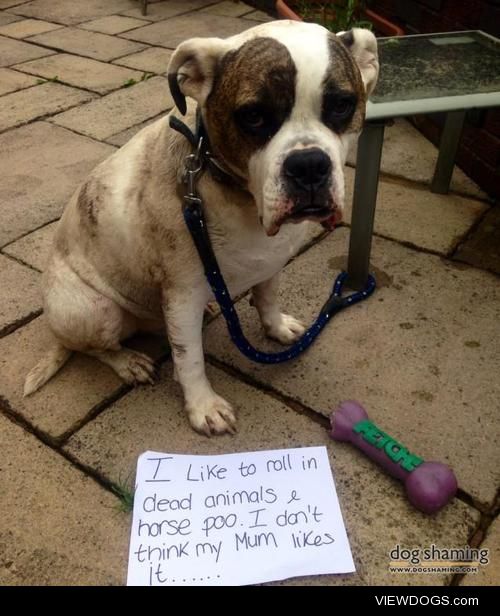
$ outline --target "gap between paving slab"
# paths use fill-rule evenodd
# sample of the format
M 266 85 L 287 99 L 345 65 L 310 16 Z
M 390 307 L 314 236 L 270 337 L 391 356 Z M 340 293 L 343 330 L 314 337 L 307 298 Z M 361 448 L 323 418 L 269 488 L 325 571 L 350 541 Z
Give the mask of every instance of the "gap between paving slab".
M 119 500 L 83 474 L 62 457 L 44 445 L 35 437 L 0 415 L 0 448 L 2 452 L 2 465 L 0 472 L 2 495 L 0 506 L 1 518 L 9 522 L 0 528 L 0 585 L 117 585 L 124 584 L 129 534 L 129 516 L 119 511 Z
M 292 580 L 286 583 L 335 585 L 340 584 L 444 584 L 450 581 L 450 576 L 394 576 L 388 572 L 389 552 L 397 543 L 408 546 L 425 545 L 435 542 L 445 545 L 465 544 L 479 520 L 479 513 L 457 499 L 436 516 L 425 516 L 409 506 L 398 484 L 378 471 L 370 462 L 345 445 L 333 444 L 323 427 L 262 392 L 243 383 L 212 367 L 208 366 L 208 375 L 216 390 L 239 407 L 239 431 L 237 435 L 208 439 L 192 432 L 184 412 L 179 387 L 170 377 L 172 366 L 167 362 L 157 385 L 132 392 L 112 405 L 73 436 L 64 447 L 65 452 L 81 464 L 91 468 L 109 481 L 116 482 L 127 476 L 133 477 L 138 455 L 147 450 L 175 453 L 212 454 L 280 448 L 325 445 L 328 449 L 340 501 L 358 573 L 351 576 L 321 576 Z

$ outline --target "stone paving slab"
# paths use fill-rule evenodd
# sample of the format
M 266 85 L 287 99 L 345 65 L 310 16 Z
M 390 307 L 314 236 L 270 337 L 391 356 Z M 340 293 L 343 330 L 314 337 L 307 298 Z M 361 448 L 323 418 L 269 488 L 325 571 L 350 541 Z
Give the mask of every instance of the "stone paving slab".
M 139 124 L 135 125 L 130 128 L 111 136 L 111 137 L 106 138 L 106 142 L 116 146 L 120 147 L 124 145 L 141 130 L 146 127 L 162 118 L 166 118 L 165 114 L 162 113 Z
M 0 67 L 4 67 L 42 57 L 54 54 L 53 50 L 48 49 L 26 42 L 16 40 L 2 36 L 0 36 Z
M 113 63 L 143 71 L 156 73 L 161 75 L 166 74 L 168 64 L 173 52 L 174 51 L 159 47 L 151 47 L 135 54 L 132 54 L 114 61 Z
M 459 248 L 454 256 L 455 259 L 477 267 L 485 268 L 494 272 L 500 275 L 500 209 L 498 206 L 490 209 L 475 231 Z
M 0 136 L 0 167 L 2 171 L 2 185 L 0 189 L 0 247 L 18 238 L 22 235 L 59 217 L 65 204 L 78 185 L 95 166 L 116 150 L 112 146 L 96 142 L 46 122 L 37 122 L 25 127 L 10 131 Z
M 148 3 L 147 15 L 143 17 L 140 5 L 126 11 L 119 11 L 124 15 L 148 20 L 154 22 L 161 21 L 181 14 L 188 13 L 194 10 L 202 8 L 207 5 L 211 4 L 215 0 L 165 0 L 165 1 L 152 4 Z
M 422 182 L 430 185 L 433 176 L 438 154 L 437 148 L 418 131 L 414 126 L 404 119 L 397 119 L 393 126 L 387 126 L 385 130 L 381 167 L 383 173 L 405 178 L 417 182 Z M 455 166 L 450 187 L 451 191 L 486 200 L 486 195 L 459 167 Z M 355 164 L 356 154 L 356 148 L 350 153 L 348 160 L 351 164 Z
M 407 244 L 446 255 L 456 248 L 458 243 L 487 210 L 489 206 L 482 202 L 462 197 L 455 194 L 443 195 L 433 194 L 425 185 L 418 189 L 382 179 L 379 183 L 375 219 L 375 232 L 389 238 L 404 242 Z M 355 172 L 346 166 L 346 208 L 344 220 L 349 223 L 351 219 L 352 200 Z
M 54 21 L 58 23 L 69 25 L 75 25 L 87 21 L 129 9 L 137 5 L 137 0 L 90 0 L 71 2 L 67 0 L 36 0 L 9 9 L 9 12 L 29 17 Z
M 29 0 L 0 0 L 0 9 L 7 9 L 12 7 L 19 6 L 28 1 Z
M 372 264 L 379 286 L 375 295 L 366 302 L 336 316 L 307 353 L 290 363 L 268 366 L 254 364 L 242 357 L 230 341 L 225 326 L 220 318 L 207 327 L 204 347 L 206 351 L 262 383 L 297 400 L 327 417 L 341 400 L 358 399 L 380 427 L 425 459 L 436 459 L 449 464 L 455 470 L 461 487 L 486 507 L 493 503 L 500 478 L 500 458 L 498 416 L 500 349 L 498 343 L 498 324 L 500 316 L 500 280 L 485 272 L 458 266 L 434 256 L 411 250 L 391 241 L 374 238 Z M 281 308 L 308 323 L 313 321 L 330 291 L 332 280 L 345 265 L 348 243 L 347 229 L 340 229 L 291 263 L 283 277 Z M 237 306 L 244 331 L 257 347 L 271 348 L 264 338 L 254 309 L 242 300 Z
M 39 274 L 31 269 L 20 264 L 0 254 L 0 289 L 2 289 L 0 296 L 0 335 L 6 331 L 12 324 L 21 320 L 40 309 L 41 305 L 41 296 L 39 286 Z
M 4 35 L 10 37 L 18 39 L 23 39 L 38 34 L 58 29 L 62 27 L 61 25 L 41 20 L 28 19 L 19 21 L 0 27 L 0 35 Z
M 227 0 L 216 4 L 213 4 L 201 9 L 200 13 L 208 13 L 216 15 L 231 17 L 240 17 L 254 11 L 253 7 L 243 2 L 239 1 L 235 2 Z
M 196 13 L 188 16 L 175 17 L 162 22 L 152 24 L 123 34 L 122 38 L 133 40 L 174 49 L 183 41 L 194 36 L 205 37 L 220 37 L 225 38 L 239 33 L 257 24 L 248 20 L 207 14 Z
M 44 83 L 28 90 L 20 91 L 9 94 L 0 99 L 0 131 L 22 125 L 38 118 L 59 112 L 86 102 L 95 97 L 91 93 L 56 83 Z
M 489 549 L 489 564 L 486 566 L 481 566 L 477 574 L 467 574 L 461 582 L 461 585 L 468 586 L 473 586 L 477 585 L 486 586 L 500 586 L 500 519 L 498 516 L 492 523 L 488 529 L 485 539 L 480 546 L 480 549 Z
M 20 16 L 13 15 L 3 11 L 0 11 L 0 26 L 3 26 L 8 24 L 13 23 L 22 19 Z
M 12 92 L 36 85 L 38 80 L 34 77 L 20 73 L 14 70 L 4 68 L 0 68 L 0 96 Z
M 84 421 L 94 408 L 110 397 L 116 396 L 124 387 L 123 381 L 108 367 L 95 359 L 76 353 L 54 378 L 37 392 L 27 398 L 23 398 L 23 388 L 26 375 L 42 356 L 53 339 L 42 316 L 0 340 L 0 391 L 5 403 L 33 426 L 55 439 L 60 438 L 68 431 L 74 429 Z M 146 352 L 155 358 L 165 354 L 167 349 L 165 339 L 151 336 L 145 336 L 126 344 L 128 346 Z
M 45 269 L 52 244 L 54 235 L 57 225 L 57 221 L 45 226 L 25 236 L 4 248 L 3 252 L 27 264 L 41 272 Z
M 16 70 L 23 71 L 49 79 L 57 76 L 58 80 L 72 86 L 83 88 L 99 93 L 104 94 L 122 87 L 130 79 L 141 80 L 142 73 L 131 69 L 69 54 L 62 53 L 14 66 Z
M 110 15 L 105 17 L 90 21 L 79 25 L 80 28 L 111 35 L 118 34 L 139 27 L 143 26 L 148 22 L 142 19 L 137 19 L 129 17 L 117 15 Z
M 171 377 L 171 367 L 169 363 L 162 372 L 161 380 L 156 386 L 132 392 L 105 411 L 71 438 L 65 448 L 83 464 L 88 465 L 106 477 L 115 481 L 134 474 L 138 455 L 148 449 L 172 453 L 217 454 L 278 448 L 326 445 L 328 449 L 339 498 L 357 570 L 355 575 L 336 575 L 301 578 L 299 583 L 328 585 L 349 584 L 442 584 L 449 581 L 449 575 L 424 576 L 395 575 L 388 572 L 389 552 L 398 543 L 404 546 L 428 545 L 434 542 L 443 545 L 464 545 L 478 520 L 478 512 L 457 500 L 436 516 L 428 517 L 410 508 L 398 484 L 380 472 L 367 460 L 345 445 L 334 445 L 327 435 L 325 428 L 309 418 L 292 410 L 264 393 L 210 367 L 208 373 L 215 390 L 238 405 L 239 431 L 237 435 L 208 439 L 192 432 L 183 411 L 180 390 Z
M 29 38 L 31 42 L 39 43 L 60 50 L 90 58 L 107 62 L 122 56 L 131 54 L 144 48 L 144 45 L 130 41 L 127 41 L 122 38 L 75 28 L 68 27 Z
M 253 20 L 259 22 L 267 22 L 274 21 L 274 18 L 264 12 L 259 10 L 256 10 L 251 12 L 244 15 L 243 16 L 244 19 L 248 19 Z
M 169 91 L 167 79 L 157 76 L 127 88 L 122 89 L 92 102 L 87 105 L 82 105 L 75 109 L 51 118 L 54 123 L 71 129 L 75 131 L 101 140 L 111 136 L 171 108 L 174 104 Z
M 0 586 L 67 585 L 121 585 L 125 583 L 130 521 L 130 515 L 120 512 L 118 499 L 74 467 L 59 454 L 42 444 L 38 439 L 0 415 L 0 448 L 2 452 L 0 479 L 2 490 L 0 512 L 3 522 L 0 532 Z

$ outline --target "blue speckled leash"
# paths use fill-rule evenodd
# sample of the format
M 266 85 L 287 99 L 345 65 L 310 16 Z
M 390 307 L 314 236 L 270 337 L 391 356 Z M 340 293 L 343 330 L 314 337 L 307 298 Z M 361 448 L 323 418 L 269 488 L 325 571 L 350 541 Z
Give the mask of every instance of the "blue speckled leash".
M 343 285 L 347 276 L 346 272 L 340 273 L 336 279 L 330 297 L 324 305 L 315 321 L 298 341 L 285 350 L 277 353 L 268 353 L 259 351 L 250 344 L 243 333 L 240 322 L 212 248 L 204 215 L 202 201 L 196 190 L 197 179 L 204 169 L 208 152 L 204 150 L 202 136 L 197 141 L 196 152 L 186 157 L 184 179 L 187 189 L 183 205 L 183 215 L 204 268 L 205 275 L 224 316 L 231 339 L 243 355 L 256 363 L 275 364 L 294 359 L 309 347 L 332 317 L 343 309 L 364 300 L 372 294 L 376 286 L 374 277 L 370 275 L 363 290 L 344 297 L 341 296 Z

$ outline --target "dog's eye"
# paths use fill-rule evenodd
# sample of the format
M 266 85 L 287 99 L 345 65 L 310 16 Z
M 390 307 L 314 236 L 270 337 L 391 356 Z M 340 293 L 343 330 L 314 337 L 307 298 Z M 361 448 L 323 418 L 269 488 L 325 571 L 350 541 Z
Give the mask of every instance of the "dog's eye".
M 248 105 L 236 110 L 235 115 L 236 122 L 242 131 L 252 136 L 268 138 L 274 131 L 273 125 L 274 125 L 273 115 L 260 105 Z
M 240 122 L 249 128 L 253 129 L 257 129 L 261 128 L 264 124 L 264 115 L 259 110 L 255 109 L 248 109 L 243 112 L 240 116 Z
M 336 120 L 341 120 L 351 116 L 355 108 L 356 101 L 350 96 L 346 97 L 337 97 L 330 102 L 329 109 L 331 117 Z

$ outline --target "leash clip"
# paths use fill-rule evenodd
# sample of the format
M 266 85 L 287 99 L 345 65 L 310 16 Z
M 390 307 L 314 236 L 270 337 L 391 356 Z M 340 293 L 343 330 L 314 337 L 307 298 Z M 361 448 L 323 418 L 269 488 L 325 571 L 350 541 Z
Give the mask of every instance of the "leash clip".
M 203 141 L 203 137 L 201 137 L 198 142 L 196 152 L 188 155 L 184 161 L 184 166 L 183 181 L 187 188 L 187 194 L 184 200 L 191 202 L 196 201 L 200 201 L 196 188 L 199 176 L 203 169 L 202 151 Z

